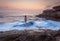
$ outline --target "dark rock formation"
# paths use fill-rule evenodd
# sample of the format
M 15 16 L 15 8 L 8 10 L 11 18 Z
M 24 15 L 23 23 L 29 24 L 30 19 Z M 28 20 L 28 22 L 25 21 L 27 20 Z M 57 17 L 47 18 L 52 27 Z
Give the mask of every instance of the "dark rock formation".
M 42 14 L 37 15 L 37 17 L 44 18 L 50 20 L 60 21 L 60 6 L 55 6 L 57 7 L 53 7 L 53 9 L 44 10 Z
M 56 10 L 56 11 L 60 11 L 60 6 L 56 6 L 52 8 Z
M 46 32 L 39 32 L 38 30 L 38 32 L 31 30 L 17 31 L 19 30 L 8 31 L 1 33 L 0 34 L 0 41 L 60 41 L 60 30 L 56 31 L 50 30 L 45 30 L 47 29 L 43 30 Z M 32 31 L 32 33 L 29 32 Z M 40 29 L 39 28 L 39 30 L 40 30 Z M 36 33 L 37 33 L 37 34 L 36 35 Z

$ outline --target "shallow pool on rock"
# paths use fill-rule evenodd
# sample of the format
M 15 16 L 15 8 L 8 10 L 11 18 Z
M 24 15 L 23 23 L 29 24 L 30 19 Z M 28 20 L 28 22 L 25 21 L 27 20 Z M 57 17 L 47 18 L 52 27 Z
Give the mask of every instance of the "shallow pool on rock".
M 4 23 L 0 24 L 0 31 L 4 31 L 15 30 L 15 29 L 19 30 L 30 29 L 34 29 L 38 28 L 45 29 L 57 30 L 60 29 L 60 22 L 49 20 L 45 20 L 41 19 L 43 20 L 36 20 L 38 21 L 33 20 L 27 21 L 26 25 L 24 21 L 25 20 L 19 20 L 14 22 L 8 23 Z

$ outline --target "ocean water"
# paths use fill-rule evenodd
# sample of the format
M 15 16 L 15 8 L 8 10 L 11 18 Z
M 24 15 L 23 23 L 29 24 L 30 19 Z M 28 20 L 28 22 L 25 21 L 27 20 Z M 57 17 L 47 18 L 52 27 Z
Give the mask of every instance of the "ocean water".
M 35 19 L 36 17 L 33 18 L 33 17 L 31 17 L 30 15 L 32 15 L 33 14 L 34 17 L 36 14 L 40 14 L 41 11 L 40 10 L 6 10 L 6 9 L 2 9 L 0 10 L 0 31 L 9 31 L 9 30 L 25 30 L 25 29 L 37 29 L 37 28 L 41 28 L 41 29 L 51 29 L 51 30 L 59 30 L 60 29 L 60 22 L 57 22 L 58 21 L 46 20 L 46 19 L 38 19 L 38 20 L 28 20 L 27 23 L 25 24 L 24 17 L 18 17 L 23 15 L 24 16 L 24 15 L 29 15 L 28 17 L 28 19 L 32 18 Z M 11 22 L 12 20 L 13 22 Z M 3 22 L 2 24 L 1 22 Z M 30 17 L 29 16 L 30 16 Z M 20 19 L 20 20 L 19 19 Z
M 60 29 L 60 22 L 49 20 L 39 19 L 41 20 L 31 20 L 27 21 L 27 23 L 24 22 L 24 20 L 20 20 L 12 22 L 6 23 L 0 23 L 0 31 L 4 31 L 15 30 L 19 30 L 32 29 L 37 29 L 38 28 L 45 29 L 58 30 Z
M 25 14 L 26 15 L 29 17 L 30 16 L 35 16 L 41 13 L 41 11 L 39 10 L 32 10 L 22 9 L 24 10 L 20 9 L 22 10 L 18 10 L 6 9 L 0 9 L 0 22 L 8 22 L 15 21 L 20 19 L 24 19 Z M 30 17 L 30 18 L 31 18 L 32 17 Z

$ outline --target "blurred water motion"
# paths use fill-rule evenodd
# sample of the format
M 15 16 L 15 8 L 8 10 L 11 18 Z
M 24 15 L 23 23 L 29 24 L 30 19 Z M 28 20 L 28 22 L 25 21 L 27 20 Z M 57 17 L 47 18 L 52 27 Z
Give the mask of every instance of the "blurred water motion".
M 18 20 L 22 20 L 20 19 L 24 20 L 24 16 L 27 15 L 28 19 L 28 20 L 32 17 L 34 20 L 35 16 L 36 15 L 40 13 L 40 10 L 11 10 L 3 9 L 1 10 L 0 11 L 0 22 L 5 22 L 3 23 L 8 22 L 12 22 Z
M 5 16 L 1 18 L 0 17 L 0 22 L 4 23 L 3 22 L 5 23 L 6 22 L 11 22 L 19 20 L 24 20 L 24 16 Z M 33 16 L 27 16 L 27 21 L 30 20 L 36 20 L 40 19 L 40 18 Z

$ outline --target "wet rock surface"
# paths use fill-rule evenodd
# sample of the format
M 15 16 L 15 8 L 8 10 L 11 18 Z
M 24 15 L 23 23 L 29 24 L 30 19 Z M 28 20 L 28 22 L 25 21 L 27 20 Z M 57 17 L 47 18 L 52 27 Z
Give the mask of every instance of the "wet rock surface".
M 19 31 L 21 30 L 15 30 L 2 32 L 2 34 L 0 31 L 0 41 L 60 41 L 60 30 L 54 31 L 56 30 L 51 30 L 47 29 L 43 30 L 45 29 L 39 29 L 39 31 L 29 30 Z M 38 32 L 41 30 L 45 31 L 43 32 Z

